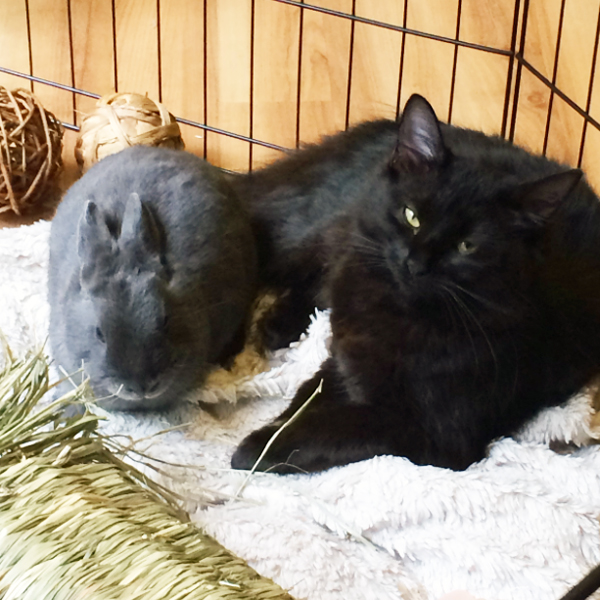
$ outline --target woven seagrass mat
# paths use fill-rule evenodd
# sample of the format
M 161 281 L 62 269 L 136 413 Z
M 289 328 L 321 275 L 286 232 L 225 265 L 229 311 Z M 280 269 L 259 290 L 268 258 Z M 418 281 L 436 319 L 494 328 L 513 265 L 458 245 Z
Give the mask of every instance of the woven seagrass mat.
M 89 414 L 71 419 L 62 418 L 63 410 L 68 403 L 80 401 L 85 391 L 81 389 L 48 405 L 39 403 L 49 387 L 47 361 L 38 354 L 21 361 L 11 360 L 0 376 L 0 600 L 88 599 L 199 600 L 292 600 L 290 596 L 270 580 L 262 577 L 191 523 L 172 495 L 119 458 L 117 445 L 97 432 L 98 417 Z

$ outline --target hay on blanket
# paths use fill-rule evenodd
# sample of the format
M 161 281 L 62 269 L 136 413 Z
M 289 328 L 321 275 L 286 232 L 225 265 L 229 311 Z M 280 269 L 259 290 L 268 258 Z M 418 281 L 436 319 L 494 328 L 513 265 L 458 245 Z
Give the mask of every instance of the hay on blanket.
M 243 562 L 195 527 L 168 492 L 119 459 L 113 451 L 117 447 L 97 432 L 98 418 L 90 414 L 66 420 L 61 417 L 67 403 L 79 401 L 84 391 L 78 389 L 66 397 L 47 405 L 38 404 L 49 387 L 46 360 L 37 354 L 18 363 L 12 359 L 0 375 L 0 599 L 5 600 L 83 599 L 178 600 L 292 599 L 271 581 L 259 576 Z

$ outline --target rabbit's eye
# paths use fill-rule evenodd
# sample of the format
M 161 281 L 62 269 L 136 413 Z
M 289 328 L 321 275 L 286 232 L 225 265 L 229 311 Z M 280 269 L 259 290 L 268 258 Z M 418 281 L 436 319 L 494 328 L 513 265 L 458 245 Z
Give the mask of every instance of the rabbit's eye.
M 96 329 L 96 335 L 97 339 L 103 343 L 105 343 L 105 339 L 104 335 L 102 331 L 98 326 Z

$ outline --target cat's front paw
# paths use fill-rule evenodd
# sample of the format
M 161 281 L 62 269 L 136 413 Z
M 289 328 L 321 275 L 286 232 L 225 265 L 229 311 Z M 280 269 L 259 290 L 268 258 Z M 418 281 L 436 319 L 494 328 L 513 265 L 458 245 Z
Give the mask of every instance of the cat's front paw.
M 274 313 L 265 318 L 262 325 L 263 342 L 266 349 L 273 351 L 288 347 L 292 342 L 297 341 L 306 330 L 310 322 L 310 316 L 307 314 L 297 314 L 292 317 L 290 315 L 281 313 Z
M 289 291 L 278 298 L 262 317 L 259 326 L 265 348 L 272 351 L 289 346 L 293 342 L 297 340 L 306 330 L 310 323 L 310 315 L 314 312 L 315 302 L 304 293 L 294 292 Z
M 256 431 L 246 437 L 238 447 L 233 455 L 231 462 L 232 469 L 251 470 L 256 464 L 256 469 L 254 470 L 273 472 L 283 474 L 304 472 L 301 468 L 294 466 L 293 459 L 296 449 L 287 447 L 286 441 L 277 437 L 257 465 L 257 461 L 265 448 L 278 428 L 272 425 Z

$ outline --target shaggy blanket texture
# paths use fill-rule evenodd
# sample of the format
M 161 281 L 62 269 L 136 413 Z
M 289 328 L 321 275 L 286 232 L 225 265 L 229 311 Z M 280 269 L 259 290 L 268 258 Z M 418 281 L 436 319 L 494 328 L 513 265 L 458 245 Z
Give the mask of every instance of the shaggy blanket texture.
M 237 443 L 250 431 L 264 425 L 284 409 L 300 383 L 314 373 L 326 355 L 329 330 L 327 313 L 317 313 L 304 339 L 264 361 L 251 347 L 244 351 L 230 372 L 215 371 L 204 390 L 198 390 L 177 410 L 164 414 L 138 415 L 110 414 L 102 428 L 156 460 L 147 472 L 179 494 L 194 521 L 265 576 L 271 577 L 299 600 L 383 600 L 436 599 L 459 589 L 486 600 L 529 600 L 558 598 L 600 560 L 600 447 L 589 444 L 592 436 L 590 393 L 583 392 L 565 406 L 544 412 L 514 439 L 502 439 L 491 445 L 488 458 L 460 473 L 432 467 L 417 467 L 404 458 L 384 456 L 314 475 L 279 476 L 272 474 L 248 474 L 229 470 L 229 461 Z M 45 288 L 50 222 L 39 222 L 34 225 L 0 230 L 0 327 L 15 354 L 22 355 L 43 345 L 47 339 L 48 313 Z M 550 440 L 573 442 L 582 448 L 559 454 L 550 449 Z M 131 459 L 150 462 L 132 452 Z

